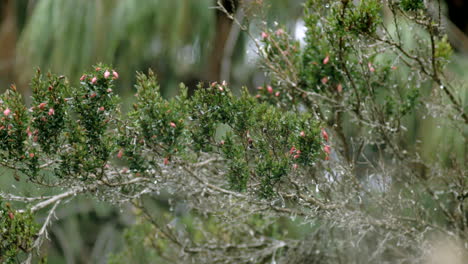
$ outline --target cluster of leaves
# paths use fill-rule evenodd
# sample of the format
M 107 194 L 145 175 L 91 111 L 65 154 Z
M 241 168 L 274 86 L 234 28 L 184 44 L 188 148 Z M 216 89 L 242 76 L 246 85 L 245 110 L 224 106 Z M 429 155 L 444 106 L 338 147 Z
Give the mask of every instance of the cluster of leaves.
M 9 203 L 0 200 L 0 263 L 16 263 L 18 255 L 22 252 L 27 252 L 31 251 L 36 233 L 38 230 L 37 225 L 33 219 L 32 213 L 28 212 L 23 213 L 15 211 Z

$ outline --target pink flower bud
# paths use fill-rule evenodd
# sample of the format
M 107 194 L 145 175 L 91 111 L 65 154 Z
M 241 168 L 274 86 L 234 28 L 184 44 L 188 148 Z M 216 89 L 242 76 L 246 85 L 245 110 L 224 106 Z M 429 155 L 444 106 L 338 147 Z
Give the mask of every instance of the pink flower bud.
M 112 75 L 113 73 L 113 79 L 118 79 L 119 78 L 119 74 L 115 71 L 113 71 Z
M 391 68 L 392 70 L 396 70 L 398 68 L 396 66 L 392 66 Z
M 91 92 L 90 98 L 93 98 L 97 96 L 97 95 L 94 91 L 92 94 Z
M 104 78 L 107 79 L 110 75 L 110 73 L 107 69 L 104 74 Z
M 264 40 L 268 38 L 269 36 L 266 32 L 262 32 L 261 35 L 262 39 Z
M 166 156 L 163 161 L 164 166 L 165 165 L 168 165 L 169 164 L 169 160 Z
M 303 131 L 301 131 L 300 134 L 301 137 L 305 137 L 305 132 Z
M 323 64 L 327 64 L 328 63 L 330 59 L 328 55 L 324 58 L 323 63 Z
M 119 158 L 122 158 L 124 151 L 123 153 L 123 149 L 121 149 L 118 151 L 117 158 L 121 159 Z
M 224 145 L 225 143 L 224 139 L 223 141 L 222 139 L 220 142 L 220 145 Z
M 258 86 L 257 89 L 258 90 L 263 90 L 263 87 L 262 86 Z
M 325 129 L 322 129 L 321 132 L 322 136 L 324 139 L 324 140 L 328 142 L 329 138 L 328 134 Z
M 267 89 L 268 93 L 273 94 L 273 88 L 271 86 L 267 86 Z
M 218 87 L 219 91 L 223 92 L 224 90 L 225 89 L 221 86 Z
M 55 110 L 52 108 L 50 108 L 48 112 L 48 115 L 51 116 L 55 114 Z
M 86 75 L 82 75 L 80 79 L 80 81 L 84 81 L 86 77 Z
M 328 81 L 328 76 L 327 78 L 326 76 L 321 79 L 322 84 L 324 84 L 325 85 Z
M 48 103 L 43 103 L 45 102 L 41 103 L 40 103 L 38 107 L 39 107 L 39 109 L 43 110 L 47 104 Z
M 257 99 L 261 98 L 261 96 L 262 95 L 258 94 L 255 96 Z
M 301 155 L 297 154 L 292 157 L 295 159 L 296 159 L 300 157 L 300 156 Z
M 276 92 L 275 95 L 277 97 L 281 96 L 280 95 L 280 92 Z
M 176 127 L 176 124 L 174 122 L 170 122 L 170 126 L 174 128 Z
M 373 72 L 375 71 L 375 69 L 369 61 L 368 66 L 370 71 Z
M 291 148 L 289 152 L 291 154 L 295 153 L 296 152 L 296 148 L 294 146 L 292 147 Z
M 343 89 L 342 85 L 343 84 L 339 83 L 336 88 L 339 93 L 341 93 Z
M 105 109 L 102 105 L 101 107 L 98 108 L 98 111 L 102 111 L 100 112 L 105 111 Z
M 329 145 L 325 145 L 323 148 L 324 152 L 328 154 L 332 153 L 331 152 L 331 147 Z
M 295 171 L 298 167 L 298 164 L 293 164 L 293 168 Z
M 6 116 L 10 115 L 11 111 L 9 108 L 8 108 L 4 110 L 3 114 Z
M 100 71 L 102 69 L 100 67 L 96 67 L 95 69 L 96 71 Z
M 95 77 L 93 77 L 91 81 L 92 84 L 95 84 L 97 82 L 97 78 Z
M 111 93 L 113 90 L 110 88 L 109 87 L 106 91 L 106 92 Z
M 36 157 L 35 156 L 35 154 L 33 153 L 29 153 L 29 157 L 32 158 Z
M 276 30 L 275 34 L 278 36 L 280 36 L 284 34 L 285 33 L 283 29 L 281 28 L 277 30 Z

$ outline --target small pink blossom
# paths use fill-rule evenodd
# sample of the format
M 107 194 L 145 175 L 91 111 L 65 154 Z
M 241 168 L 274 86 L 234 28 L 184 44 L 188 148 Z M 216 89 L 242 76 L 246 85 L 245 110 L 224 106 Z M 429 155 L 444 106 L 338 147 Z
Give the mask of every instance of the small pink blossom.
M 275 34 L 278 36 L 280 36 L 284 34 L 285 33 L 283 29 L 281 28 L 277 30 L 276 30 Z
M 91 81 L 92 84 L 95 84 L 97 82 L 97 78 L 95 77 L 93 77 Z
M 176 124 L 174 122 L 170 122 L 170 126 L 174 128 L 176 128 Z
M 324 84 L 325 85 L 328 81 L 328 76 L 327 78 L 326 76 L 321 79 L 322 84 Z
M 224 145 L 225 143 L 224 139 L 223 141 L 222 139 L 220 142 L 220 145 Z
M 80 81 L 84 81 L 86 77 L 86 75 L 82 75 L 80 79 Z
M 398 68 L 396 66 L 392 66 L 391 68 L 392 70 L 396 70 Z
M 105 111 L 105 109 L 102 105 L 101 107 L 98 108 L 98 111 L 102 111 L 100 112 Z
M 32 158 L 36 157 L 35 156 L 35 154 L 33 153 L 29 153 L 29 157 Z
M 266 32 L 262 32 L 261 35 L 262 39 L 264 40 L 268 38 L 269 36 Z
M 277 97 L 281 96 L 280 95 L 280 92 L 276 92 L 275 95 Z
M 118 79 L 119 78 L 119 74 L 115 71 L 113 71 L 112 75 L 113 73 L 113 79 Z
M 321 132 L 322 136 L 324 139 L 324 140 L 328 142 L 329 138 L 328 134 L 325 129 L 322 129 Z
M 323 63 L 323 64 L 327 64 L 328 63 L 330 59 L 328 55 L 324 58 Z
M 293 168 L 295 171 L 298 167 L 298 164 L 293 164 Z
M 32 136 L 32 132 L 30 131 L 30 127 L 28 126 L 26 130 L 26 132 L 29 138 L 30 137 Z
M 96 71 L 100 71 L 102 69 L 100 67 L 96 67 L 95 69 Z
M 368 65 L 370 72 L 374 72 L 375 70 L 375 69 L 369 61 Z
M 110 88 L 109 87 L 106 91 L 106 92 L 111 93 L 113 90 Z
M 262 86 L 258 86 L 257 89 L 258 90 L 263 90 L 263 87 Z
M 328 154 L 332 153 L 331 152 L 331 147 L 329 145 L 325 145 L 323 148 L 324 152 Z
M 91 92 L 90 98 L 93 98 L 97 96 L 97 95 L 94 91 L 92 94 Z
M 305 132 L 303 131 L 301 131 L 300 134 L 301 137 L 305 137 Z
M 300 156 L 301 155 L 297 154 L 293 156 L 294 159 L 298 159 Z
M 295 153 L 296 151 L 296 150 L 295 146 L 292 146 L 289 152 L 291 154 Z
M 6 108 L 3 113 L 5 116 L 6 116 L 10 115 L 11 111 L 9 108 Z
M 39 107 L 39 109 L 43 110 L 47 104 L 48 103 L 43 103 L 45 102 L 41 103 L 40 103 L 38 107 Z
M 341 93 L 343 89 L 342 85 L 343 84 L 339 83 L 336 88 L 339 93 Z
M 223 92 L 224 90 L 225 89 L 221 86 L 218 87 L 219 91 Z
M 107 79 L 110 75 L 110 73 L 107 69 L 104 74 L 104 78 Z
M 123 153 L 123 149 L 121 149 L 118 151 L 117 158 L 121 159 L 122 158 L 124 151 Z
M 255 96 L 257 99 L 261 98 L 261 96 L 262 95 L 258 94 Z
M 169 158 L 165 157 L 163 161 L 164 166 L 165 165 L 168 165 L 169 163 Z
M 51 116 L 55 114 L 55 110 L 52 108 L 50 108 L 48 112 L 48 115 Z
M 268 93 L 273 94 L 273 88 L 271 86 L 267 86 L 267 89 Z

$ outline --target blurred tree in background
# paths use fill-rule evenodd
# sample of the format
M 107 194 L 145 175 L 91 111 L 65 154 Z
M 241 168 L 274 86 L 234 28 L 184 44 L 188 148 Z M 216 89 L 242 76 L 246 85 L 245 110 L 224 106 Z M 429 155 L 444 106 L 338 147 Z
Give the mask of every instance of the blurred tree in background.
M 81 198 L 43 213 L 38 222 L 47 224 L 56 210 L 58 219 L 51 228 L 51 243 L 44 243 L 42 254 L 48 253 L 50 263 L 105 263 L 112 251 L 115 263 L 170 263 L 192 260 L 237 263 L 338 263 L 423 262 L 435 247 L 430 237 L 435 234 L 450 237 L 456 249 L 465 243 L 467 226 L 466 155 L 466 62 L 463 56 L 453 57 L 447 39 L 460 54 L 467 54 L 466 21 L 460 13 L 464 3 L 447 0 L 447 13 L 453 23 L 443 16 L 442 7 L 422 1 L 388 1 L 389 5 L 381 5 L 380 1 L 308 1 L 302 18 L 301 1 L 268 1 L 269 9 L 257 1 L 220 1 L 221 10 L 215 1 L 84 1 L 2 1 L 0 9 L 0 83 L 16 82 L 23 93 L 33 92 L 33 120 L 54 120 L 54 126 L 34 125 L 41 131 L 33 150 L 58 147 L 48 136 L 55 133 L 71 142 L 78 158 L 84 155 L 83 165 L 94 167 L 101 152 L 92 148 L 96 157 L 80 154 L 81 135 L 60 134 L 59 106 L 89 123 L 109 110 L 113 132 L 122 137 L 102 143 L 102 151 L 123 159 L 132 173 L 121 172 L 118 178 L 106 168 L 107 181 L 99 179 L 89 191 L 70 187 L 90 179 L 68 178 L 55 170 L 38 178 L 33 169 L 68 162 L 55 156 L 66 150 L 48 153 L 28 152 L 31 161 L 20 157 L 15 163 L 7 158 L 16 155 L 14 142 L 5 141 L 3 167 L 19 168 L 9 179 L 18 178 L 21 194 L 34 200 L 6 196 L 12 200 L 37 202 L 34 212 L 41 212 L 42 195 L 63 195 L 67 198 L 83 192 L 111 203 L 133 197 L 132 206 L 122 205 L 117 209 Z M 114 88 L 122 94 L 133 92 L 131 86 L 137 80 L 139 96 L 129 116 L 120 116 L 112 99 L 96 114 L 87 115 L 88 109 L 73 102 L 82 96 L 90 106 L 101 102 L 92 98 L 111 97 Z M 225 100 L 215 92 L 230 92 L 222 80 L 228 80 L 238 95 L 239 85 L 259 86 L 257 100 L 281 109 L 255 108 L 246 94 L 241 99 Z M 82 72 L 98 61 L 112 63 L 122 77 L 115 84 L 106 78 L 93 81 L 91 71 L 79 81 Z M 196 93 L 192 102 L 183 96 L 169 102 L 157 96 L 160 89 L 167 98 L 175 95 L 182 80 L 193 93 L 199 81 L 220 82 Z M 69 77 L 74 91 L 62 77 L 35 78 L 31 86 L 35 91 L 26 90 L 36 66 Z M 66 190 L 21 189 L 25 176 L 38 185 L 53 182 Z M 96 172 L 81 171 L 72 158 L 62 169 L 78 177 L 95 176 Z M 330 136 L 334 142 L 323 147 L 325 161 L 317 160 L 317 134 L 327 142 Z M 15 90 L 11 88 L 4 98 L 13 109 L 22 109 Z M 313 123 L 304 124 L 298 116 L 307 111 L 327 129 L 322 131 Z M 6 226 L 15 221 L 10 205 L 1 206 Z M 303 18 L 308 36 L 300 43 L 294 36 Z M 7 244 L 12 251 L 31 248 L 31 240 L 25 239 L 20 243 Z M 149 67 L 156 71 L 160 85 L 153 77 L 133 74 Z M 283 153 L 273 155 L 267 148 L 280 149 L 283 142 L 294 143 Z M 212 126 L 207 120 L 219 122 L 239 133 L 229 136 L 229 128 Z M 65 107 L 57 99 L 71 94 L 74 99 Z M 128 181 L 136 183 L 113 193 L 112 188 Z M 48 85 L 62 89 L 49 99 Z M 162 186 L 145 185 L 146 179 L 157 179 Z M 96 70 L 102 76 L 113 74 L 110 68 Z M 44 97 L 54 110 L 39 107 Z M 200 111 L 188 118 L 188 105 Z M 216 135 L 203 142 L 206 131 Z M 144 136 L 144 143 L 129 141 Z M 127 226 L 123 242 L 119 232 Z M 293 111 L 295 115 L 282 115 L 282 111 Z M 33 227 L 27 232 L 45 233 Z M 148 161 L 149 150 L 157 157 Z M 198 124 L 186 129 L 184 122 Z M 215 108 L 203 108 L 212 103 Z

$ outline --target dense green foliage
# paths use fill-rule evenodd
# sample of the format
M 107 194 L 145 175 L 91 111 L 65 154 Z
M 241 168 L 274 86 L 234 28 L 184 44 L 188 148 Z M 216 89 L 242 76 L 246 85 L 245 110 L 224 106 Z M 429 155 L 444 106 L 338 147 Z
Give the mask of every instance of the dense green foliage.
M 8 264 L 11 263 L 16 263 L 17 257 L 22 253 L 31 252 L 35 236 L 38 231 L 37 225 L 34 220 L 32 214 L 29 212 L 16 212 L 8 202 L 4 202 L 0 199 L 0 262 Z
M 234 95 L 226 82 L 201 83 L 192 96 L 182 84 L 178 96 L 168 99 L 162 96 L 154 73 L 138 73 L 136 79 L 136 102 L 129 113 L 121 113 L 119 100 L 112 90 L 119 74 L 105 65 L 98 65 L 81 77 L 79 87 L 72 87 L 66 78 L 49 74 L 45 77 L 38 72 L 32 83 L 33 105 L 28 112 L 14 86 L 2 97 L 3 127 L 0 148 L 2 165 L 16 170 L 38 186 L 57 186 L 63 188 L 55 195 L 34 198 L 5 196 L 20 202 L 37 201 L 30 209 L 32 214 L 53 204 L 50 216 L 61 201 L 83 193 L 117 205 L 130 203 L 137 222 L 125 232 L 125 244 L 122 251 L 110 257 L 112 263 L 138 262 L 189 263 L 424 263 L 436 255 L 448 255 L 461 260 L 467 256 L 468 194 L 466 143 L 468 119 L 463 88 L 447 70 L 452 51 L 438 21 L 427 14 L 424 2 L 385 1 L 308 0 L 304 17 L 307 33 L 303 48 L 280 24 L 263 31 L 256 43 L 267 80 L 254 97 L 246 89 Z M 426 137 L 422 130 L 439 130 L 443 140 L 438 151 L 427 151 L 434 138 Z M 437 240 L 450 241 L 451 249 L 438 246 Z M 42 227 L 50 224 L 49 216 Z M 416 30 L 404 31 L 403 26 Z

